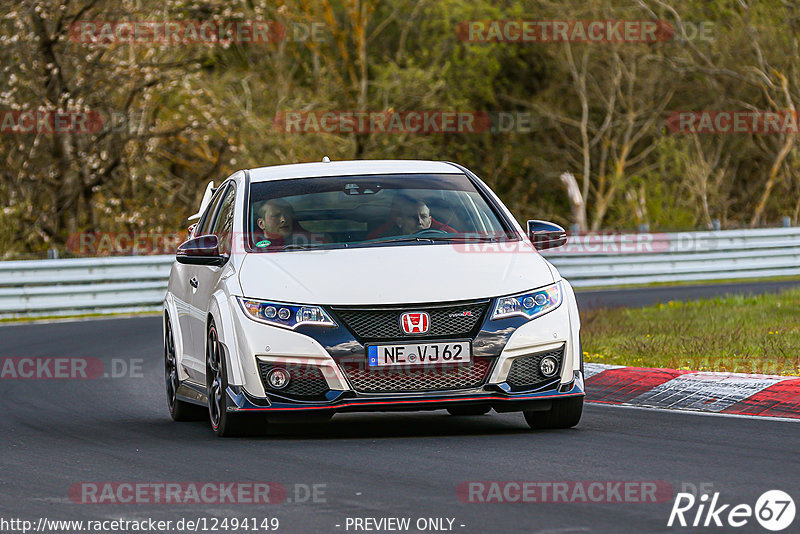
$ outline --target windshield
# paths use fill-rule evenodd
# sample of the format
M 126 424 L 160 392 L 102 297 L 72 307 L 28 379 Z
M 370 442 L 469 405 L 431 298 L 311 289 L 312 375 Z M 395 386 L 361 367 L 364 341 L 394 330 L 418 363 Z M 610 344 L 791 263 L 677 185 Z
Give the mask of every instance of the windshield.
M 247 214 L 248 242 L 251 249 L 257 251 L 277 251 L 313 248 L 337 248 L 367 246 L 382 246 L 462 241 L 504 240 L 517 239 L 512 229 L 489 204 L 465 174 L 403 174 L 307 178 L 251 183 Z

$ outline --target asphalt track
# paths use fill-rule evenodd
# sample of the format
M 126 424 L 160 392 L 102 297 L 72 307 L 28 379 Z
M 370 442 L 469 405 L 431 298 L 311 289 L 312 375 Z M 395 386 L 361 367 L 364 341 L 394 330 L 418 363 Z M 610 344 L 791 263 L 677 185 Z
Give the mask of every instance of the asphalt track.
M 784 489 L 800 504 L 799 459 L 800 423 L 589 405 L 578 428 L 562 431 L 530 432 L 520 414 L 495 414 L 473 417 L 452 417 L 441 411 L 404 414 L 350 414 L 337 416 L 329 423 L 271 425 L 262 435 L 240 439 L 217 439 L 204 423 L 173 423 L 168 416 L 165 403 L 159 317 L 0 326 L 1 357 L 85 357 L 102 359 L 104 372 L 125 376 L 77 380 L 0 380 L 0 447 L 0 518 L 96 520 L 122 518 L 177 520 L 182 518 L 277 517 L 284 533 L 365 532 L 346 527 L 348 518 L 411 517 L 413 533 L 417 518 L 454 518 L 453 531 L 466 533 L 515 532 L 727 532 L 734 529 L 698 529 L 666 527 L 673 498 L 657 503 L 473 503 L 460 501 L 456 488 L 468 481 L 650 481 L 669 484 L 674 492 L 706 484 L 725 503 L 754 505 L 759 495 L 769 489 Z M 289 502 L 274 504 L 79 504 L 69 498 L 75 484 L 104 482 L 278 482 L 288 489 Z M 325 485 L 316 502 L 296 502 L 295 485 Z M 753 520 L 736 532 L 767 532 Z M 638 303 L 656 296 L 625 293 L 629 302 Z M 686 287 L 666 292 L 673 301 L 678 294 L 696 295 Z M 800 518 L 785 532 L 797 532 Z M 760 287 L 750 285 L 743 289 L 759 292 Z M 21 532 L 5 526 L 2 532 Z

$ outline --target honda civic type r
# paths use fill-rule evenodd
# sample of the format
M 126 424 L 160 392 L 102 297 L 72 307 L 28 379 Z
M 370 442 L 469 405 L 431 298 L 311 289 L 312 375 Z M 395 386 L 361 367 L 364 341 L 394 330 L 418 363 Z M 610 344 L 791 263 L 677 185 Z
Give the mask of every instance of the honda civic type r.
M 179 246 L 164 303 L 165 376 L 169 411 L 174 420 L 209 418 L 214 432 L 221 436 L 245 433 L 255 418 L 301 413 L 326 418 L 341 412 L 445 409 L 455 416 L 520 411 L 532 428 L 568 428 L 580 422 L 584 392 L 577 305 L 571 285 L 537 251 L 566 243 L 564 228 L 544 221 L 528 221 L 525 232 L 495 194 L 471 171 L 455 163 L 405 160 L 324 162 L 276 166 L 238 171 L 216 188 L 210 183 L 187 241 Z

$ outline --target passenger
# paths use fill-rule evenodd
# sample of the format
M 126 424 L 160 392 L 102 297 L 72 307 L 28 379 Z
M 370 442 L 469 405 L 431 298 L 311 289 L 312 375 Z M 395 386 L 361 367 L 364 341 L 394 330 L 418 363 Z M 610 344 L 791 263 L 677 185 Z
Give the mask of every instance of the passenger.
M 274 199 L 265 202 L 261 205 L 258 211 L 259 216 L 256 223 L 262 234 L 255 237 L 256 246 L 260 248 L 282 246 L 293 244 L 308 244 L 314 242 L 314 236 L 300 226 L 296 219 L 292 206 L 283 199 Z

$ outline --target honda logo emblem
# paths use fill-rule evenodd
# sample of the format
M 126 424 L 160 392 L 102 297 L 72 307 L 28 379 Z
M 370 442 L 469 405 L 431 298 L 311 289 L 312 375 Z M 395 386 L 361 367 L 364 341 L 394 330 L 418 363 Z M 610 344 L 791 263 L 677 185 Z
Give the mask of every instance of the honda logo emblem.
M 401 324 L 403 331 L 407 334 L 423 334 L 427 332 L 429 328 L 430 322 L 429 314 L 424 312 L 415 312 L 411 313 L 405 313 L 400 316 Z

